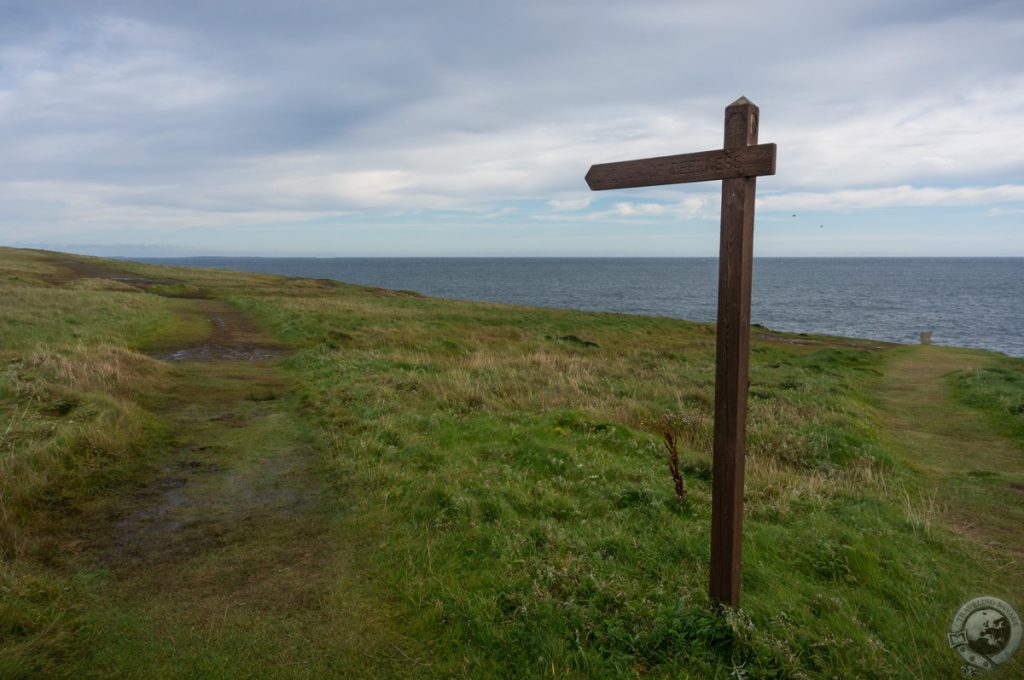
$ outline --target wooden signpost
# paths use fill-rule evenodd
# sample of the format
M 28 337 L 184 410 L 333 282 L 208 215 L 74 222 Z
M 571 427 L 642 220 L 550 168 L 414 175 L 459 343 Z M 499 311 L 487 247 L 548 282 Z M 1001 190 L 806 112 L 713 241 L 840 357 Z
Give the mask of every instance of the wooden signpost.
M 735 606 L 739 604 L 746 420 L 754 205 L 756 176 L 775 174 L 776 144 L 757 144 L 759 108 L 742 96 L 725 109 L 724 149 L 591 166 L 585 178 L 592 191 L 717 180 L 722 180 L 713 461 L 710 584 L 709 594 L 713 600 Z

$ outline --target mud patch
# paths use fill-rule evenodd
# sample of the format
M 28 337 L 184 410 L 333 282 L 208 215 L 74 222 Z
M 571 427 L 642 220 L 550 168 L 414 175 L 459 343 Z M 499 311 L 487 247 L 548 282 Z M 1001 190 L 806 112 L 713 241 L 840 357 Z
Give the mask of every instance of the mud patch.
M 205 343 L 194 347 L 184 348 L 158 356 L 163 360 L 175 362 L 180 361 L 213 361 L 217 360 L 238 361 L 260 361 L 278 358 L 285 354 L 282 350 L 263 347 L 233 347 L 221 345 L 214 343 Z
M 113 516 L 107 535 L 107 542 L 99 548 L 99 561 L 110 566 L 121 566 L 127 561 L 143 561 L 148 557 L 165 550 L 174 541 L 170 539 L 182 530 L 186 523 L 179 510 L 194 507 L 194 501 L 186 490 L 188 479 L 184 477 L 162 477 L 151 482 L 130 496 L 129 503 L 134 508 Z
M 264 330 L 250 318 L 222 303 L 209 300 L 209 291 L 186 283 L 180 279 L 143 276 L 125 269 L 121 269 L 83 259 L 64 259 L 57 261 L 60 272 L 48 278 L 51 282 L 60 284 L 87 279 L 98 281 L 108 280 L 122 286 L 167 297 L 199 300 L 200 308 L 212 326 L 212 332 L 209 337 L 184 347 L 152 353 L 157 358 L 171 362 L 192 361 L 263 361 L 277 359 L 284 355 L 287 349 L 284 345 L 269 341 Z
M 898 345 L 890 343 L 882 344 L 866 342 L 848 341 L 827 341 L 810 338 L 783 336 L 764 332 L 757 332 L 753 334 L 756 339 L 783 344 L 796 345 L 838 347 L 873 350 L 884 350 Z
M 59 273 L 46 277 L 50 282 L 59 284 L 83 278 L 104 279 L 112 280 L 132 287 L 144 290 L 150 286 L 182 284 L 181 280 L 170 278 L 159 278 L 142 276 L 130 271 L 84 260 L 70 259 L 63 259 L 56 262 L 60 269 Z
M 90 551 L 97 562 L 117 573 L 130 573 L 157 564 L 179 563 L 253 540 L 269 527 L 296 522 L 314 512 L 320 495 L 302 483 L 304 452 L 299 449 L 286 450 L 262 460 L 247 469 L 224 465 L 208 459 L 185 457 L 195 453 L 195 447 L 184 447 L 179 452 L 184 456 L 163 466 L 162 475 L 124 498 L 108 512 L 106 519 L 95 528 Z M 213 446 L 212 455 L 221 455 L 219 448 Z
M 145 288 L 158 285 L 167 286 L 180 285 L 180 281 L 176 279 L 166 278 L 152 278 L 133 275 L 109 276 L 112 280 L 136 287 Z
M 277 359 L 285 355 L 287 350 L 286 346 L 266 339 L 264 330 L 250 318 L 222 303 L 211 301 L 203 301 L 199 310 L 206 317 L 211 327 L 211 333 L 204 339 L 183 347 L 156 353 L 157 358 L 172 362 L 194 361 L 199 362 L 226 361 L 265 361 Z
M 393 289 L 381 287 L 363 286 L 356 286 L 361 290 L 378 296 L 385 297 L 421 298 L 426 298 L 424 294 L 415 291 L 399 289 Z
M 169 473 L 177 471 L 191 473 L 208 473 L 208 474 L 220 472 L 221 468 L 218 464 L 194 460 L 189 461 L 184 461 L 175 463 L 165 466 L 164 471 Z

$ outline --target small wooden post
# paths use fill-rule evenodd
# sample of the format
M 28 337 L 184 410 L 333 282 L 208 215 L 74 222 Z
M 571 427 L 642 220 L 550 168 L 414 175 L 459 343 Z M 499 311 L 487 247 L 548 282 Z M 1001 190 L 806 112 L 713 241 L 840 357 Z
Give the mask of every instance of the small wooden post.
M 740 564 L 743 500 L 753 233 L 756 176 L 775 174 L 776 149 L 774 144 L 757 144 L 759 108 L 742 96 L 725 109 L 724 149 L 594 165 L 587 173 L 586 180 L 592 191 L 716 180 L 722 180 L 721 236 L 720 241 L 712 500 L 711 553 L 709 594 L 712 600 L 734 606 L 738 605 L 740 592 Z

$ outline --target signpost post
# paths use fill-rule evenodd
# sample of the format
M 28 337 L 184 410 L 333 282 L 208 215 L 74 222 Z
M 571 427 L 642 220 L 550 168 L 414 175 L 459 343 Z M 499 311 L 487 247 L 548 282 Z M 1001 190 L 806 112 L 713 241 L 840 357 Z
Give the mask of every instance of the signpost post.
M 757 144 L 759 108 L 742 96 L 725 109 L 724 148 L 710 151 L 595 165 L 587 173 L 586 180 L 592 191 L 718 180 L 722 180 L 713 461 L 710 582 L 709 593 L 713 600 L 734 606 L 739 604 L 746 420 L 753 232 L 756 176 L 775 174 L 776 144 Z

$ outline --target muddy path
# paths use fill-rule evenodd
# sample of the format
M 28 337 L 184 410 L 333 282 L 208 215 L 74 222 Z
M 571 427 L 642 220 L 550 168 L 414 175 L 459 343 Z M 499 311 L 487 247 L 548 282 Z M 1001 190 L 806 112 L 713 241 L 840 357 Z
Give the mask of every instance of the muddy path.
M 312 472 L 313 450 L 297 421 L 292 379 L 276 365 L 289 348 L 273 339 L 255 320 L 217 299 L 184 300 L 177 313 L 192 323 L 201 318 L 209 328 L 207 336 L 178 347 L 165 347 L 150 354 L 175 365 L 168 391 L 141 397 L 146 406 L 168 425 L 174 441 L 152 478 L 122 496 L 107 500 L 84 534 L 86 553 L 117 574 L 139 573 L 156 564 L 184 566 L 185 562 L 251 539 L 258 533 L 250 528 L 257 524 L 262 530 L 281 523 L 301 525 L 303 536 L 316 531 L 321 484 Z M 153 286 L 182 284 L 181 279 L 142 277 L 130 271 L 84 260 L 68 258 L 59 260 L 57 277 L 62 283 L 76 278 L 97 278 L 121 281 L 145 290 Z
M 209 332 L 205 337 L 182 346 L 164 347 L 150 353 L 158 358 L 172 362 L 191 361 L 243 361 L 276 359 L 282 357 L 288 349 L 285 345 L 274 341 L 254 320 L 221 301 L 209 298 L 208 291 L 187 285 L 182 279 L 170 277 L 147 277 L 132 271 L 82 259 L 65 258 L 54 261 L 55 273 L 47 278 L 51 283 L 61 283 L 84 278 L 113 280 L 147 292 L 154 292 L 165 296 L 196 300 L 192 305 L 180 311 L 183 315 L 202 318 L 209 327 Z M 169 291 L 165 288 L 176 286 L 182 289 Z
M 307 537 L 322 523 L 317 516 L 322 485 L 311 470 L 315 451 L 295 422 L 290 381 L 262 355 L 254 355 L 249 345 L 234 347 L 222 341 L 171 353 L 177 364 L 173 389 L 150 400 L 156 413 L 169 425 L 175 441 L 153 478 L 107 506 L 92 538 L 92 553 L 100 563 L 120 574 L 135 572 L 148 565 L 171 564 L 182 567 L 195 558 L 209 559 L 230 546 L 261 539 L 264 532 L 286 524 L 300 526 Z
M 143 290 L 156 285 L 174 285 L 182 283 L 180 279 L 169 277 L 146 277 L 130 270 L 110 266 L 104 263 L 96 262 L 86 259 L 65 257 L 57 259 L 48 260 L 48 264 L 53 268 L 53 273 L 49 275 L 40 277 L 52 283 L 63 283 L 76 279 L 85 278 L 108 279 L 127 284 Z
M 284 356 L 288 349 L 286 345 L 273 341 L 254 320 L 222 302 L 215 300 L 196 300 L 185 313 L 202 317 L 209 326 L 210 332 L 206 337 L 179 347 L 166 348 L 153 352 L 154 356 L 170 362 L 264 361 L 278 359 Z M 274 372 L 268 368 L 264 373 L 268 375 Z
M 69 528 L 69 544 L 77 546 L 72 566 L 91 582 L 81 630 L 83 652 L 68 660 L 68 677 L 252 677 L 253 664 L 262 669 L 260 677 L 402 677 L 400 648 L 389 628 L 387 603 L 366 595 L 365 583 L 373 578 L 359 564 L 358 553 L 338 521 L 339 501 L 324 472 L 322 446 L 304 415 L 293 378 L 279 365 L 289 349 L 275 340 L 253 319 L 217 299 L 181 300 L 179 314 L 205 319 L 210 333 L 201 340 L 151 353 L 169 364 L 167 388 L 138 397 L 141 405 L 166 424 L 172 440 L 164 450 L 152 454 L 146 473 L 132 486 L 96 500 Z M 122 271 L 76 270 L 80 276 L 122 277 Z
M 132 574 L 145 580 L 145 572 L 154 565 L 173 565 L 184 578 L 190 561 L 216 559 L 216 553 L 262 538 L 262 534 L 285 525 L 309 539 L 324 524 L 318 516 L 322 485 L 313 472 L 314 449 L 297 421 L 292 381 L 275 363 L 285 355 L 286 347 L 272 339 L 251 319 L 218 300 L 195 300 L 181 313 L 205 317 L 212 331 L 206 338 L 153 354 L 175 365 L 168 391 L 143 397 L 144 404 L 168 425 L 174 441 L 154 476 L 140 486 L 107 503 L 88 536 L 89 552 L 98 563 L 120 575 Z M 257 565 L 236 562 L 235 569 L 257 569 Z M 304 547 L 295 551 L 305 556 L 309 551 Z M 163 579 L 158 571 L 149 576 Z

